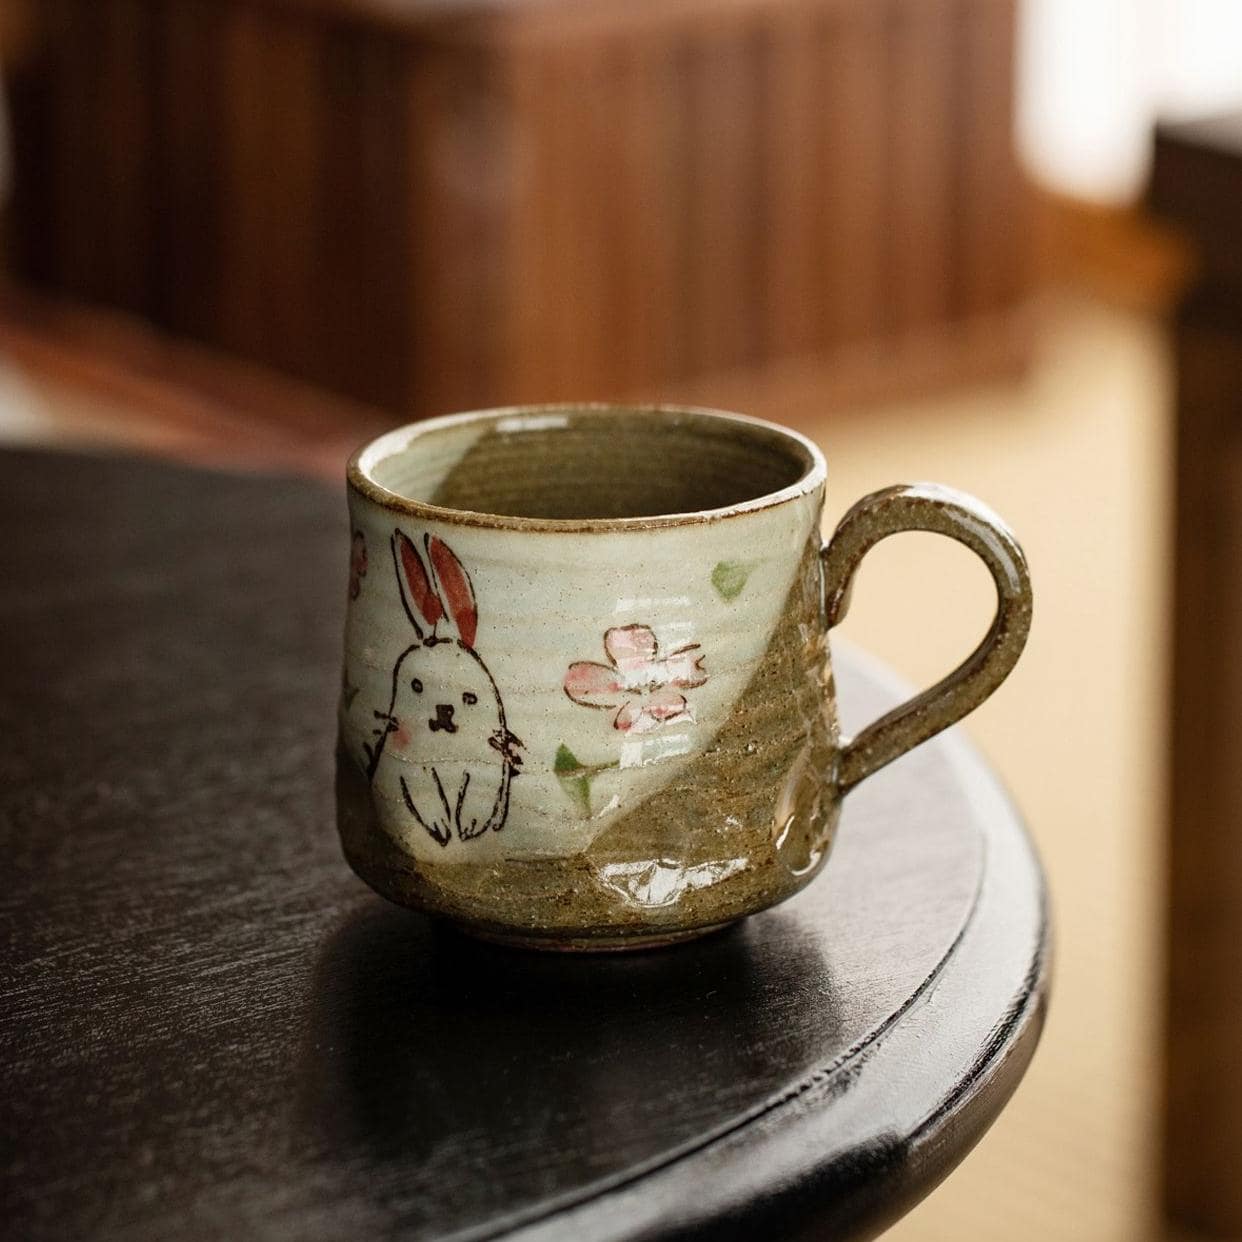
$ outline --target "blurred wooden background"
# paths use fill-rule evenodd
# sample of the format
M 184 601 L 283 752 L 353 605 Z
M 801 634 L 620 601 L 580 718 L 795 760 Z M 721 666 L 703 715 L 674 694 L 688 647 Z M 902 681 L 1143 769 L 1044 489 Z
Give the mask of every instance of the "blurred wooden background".
M 1022 354 L 1019 310 L 1027 292 L 1027 196 L 1011 147 L 1014 0 L 527 0 L 519 4 L 374 0 L 27 0 L 23 53 L 7 66 L 16 144 L 9 262 L 20 279 L 48 292 L 131 312 L 156 326 L 394 412 L 423 414 L 500 402 L 664 394 L 691 377 L 765 367 L 775 360 L 813 356 L 837 361 L 865 387 L 898 385 L 906 362 L 936 352 L 951 378 L 974 378 Z

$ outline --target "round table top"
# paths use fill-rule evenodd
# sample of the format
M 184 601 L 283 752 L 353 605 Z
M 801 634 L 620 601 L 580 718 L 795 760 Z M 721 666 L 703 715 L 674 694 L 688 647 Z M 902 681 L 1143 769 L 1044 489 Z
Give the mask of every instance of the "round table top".
M 212 474 L 149 460 L 0 452 L 0 651 L 0 833 L 10 878 L 0 894 L 0 1113 L 8 1156 L 0 1170 L 0 1217 L 13 1237 L 307 1237 L 583 1239 L 872 1236 L 930 1190 L 967 1152 L 1011 1095 L 1035 1048 L 1047 988 L 1048 929 L 1040 869 L 1015 813 L 982 761 L 952 732 L 924 746 L 852 792 L 826 873 L 794 900 L 700 943 L 626 956 L 540 955 L 476 943 L 372 896 L 341 859 L 333 825 L 332 758 L 348 533 L 340 492 L 306 480 Z M 862 723 L 902 695 L 874 665 L 839 650 L 836 667 L 846 722 Z

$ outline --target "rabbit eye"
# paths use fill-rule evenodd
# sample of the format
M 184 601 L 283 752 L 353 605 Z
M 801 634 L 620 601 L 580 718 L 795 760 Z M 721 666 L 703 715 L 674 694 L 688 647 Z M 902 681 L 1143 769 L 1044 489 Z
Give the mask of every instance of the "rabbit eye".
M 463 692 L 463 703 L 467 705 L 473 705 L 478 702 L 478 698 L 476 694 L 469 691 Z
M 420 679 L 414 678 L 411 682 L 411 688 L 416 693 L 423 693 L 423 684 Z

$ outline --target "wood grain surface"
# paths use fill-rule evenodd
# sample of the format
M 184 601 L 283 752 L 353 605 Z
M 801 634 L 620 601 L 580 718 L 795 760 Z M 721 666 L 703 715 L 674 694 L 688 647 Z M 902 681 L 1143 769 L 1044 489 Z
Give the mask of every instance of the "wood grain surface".
M 11 876 L 0 897 L 0 1221 L 12 1237 L 89 1237 L 680 1238 L 869 1237 L 929 1190 L 967 1151 L 1007 1100 L 1035 1049 L 1047 984 L 1047 931 L 1040 871 L 1014 813 L 986 769 L 952 733 L 923 748 L 850 795 L 836 854 L 823 878 L 793 901 L 714 938 L 675 950 L 610 958 L 542 957 L 476 944 L 370 896 L 340 859 L 333 827 L 331 762 L 347 550 L 342 494 L 315 482 L 214 474 L 133 459 L 0 453 L 0 648 L 11 655 L 0 677 L 0 835 Z M 864 719 L 902 694 L 855 655 L 838 661 L 847 714 Z
M 1011 137 L 1014 0 L 692 0 L 676 4 L 606 0 L 441 0 L 49 0 L 32 11 L 28 53 L 5 74 L 16 135 L 11 270 L 46 291 L 143 316 L 155 325 L 401 414 L 421 415 L 516 402 L 624 397 L 793 359 L 826 359 L 839 371 L 865 346 L 882 355 L 870 371 L 881 378 L 915 369 L 931 335 L 959 377 L 996 373 L 995 357 L 971 338 L 996 335 L 998 319 L 1025 336 L 1027 200 Z

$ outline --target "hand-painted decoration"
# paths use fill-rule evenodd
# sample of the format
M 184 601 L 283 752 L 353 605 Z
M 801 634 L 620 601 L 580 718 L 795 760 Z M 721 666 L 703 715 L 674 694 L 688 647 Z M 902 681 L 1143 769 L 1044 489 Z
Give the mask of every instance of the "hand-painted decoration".
M 384 797 L 404 806 L 412 818 L 441 846 L 447 846 L 454 832 L 465 842 L 502 828 L 508 813 L 511 781 L 520 771 L 522 742 L 507 728 L 503 700 L 488 667 L 475 649 L 478 626 L 477 602 L 470 576 L 448 545 L 434 535 L 423 535 L 424 557 L 411 539 L 396 529 L 390 542 L 400 596 L 416 639 L 395 660 L 389 709 L 374 714 L 380 723 L 375 744 L 366 746 L 369 779 Z
M 349 582 L 349 600 L 356 600 L 361 592 L 362 580 L 367 574 L 367 553 L 365 535 L 360 531 L 355 530 L 352 535 L 351 546 Z
M 567 745 L 561 742 L 554 757 L 554 771 L 563 791 L 580 810 L 584 818 L 592 814 L 591 793 L 592 781 L 602 773 L 619 767 L 619 760 L 593 764 L 587 764 L 580 761 Z
M 628 625 L 607 630 L 602 641 L 609 664 L 583 661 L 570 664 L 564 679 L 564 691 L 573 702 L 592 708 L 615 710 L 612 727 L 625 733 L 646 733 L 674 721 L 694 719 L 693 712 L 683 691 L 703 685 L 707 679 L 698 643 L 684 645 L 662 656 L 654 631 L 646 625 Z
M 716 564 L 711 573 L 711 581 L 714 588 L 721 598 L 727 602 L 734 600 L 744 589 L 753 567 L 753 563 L 734 561 L 721 561 Z

